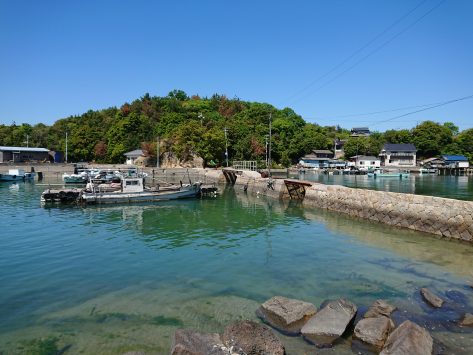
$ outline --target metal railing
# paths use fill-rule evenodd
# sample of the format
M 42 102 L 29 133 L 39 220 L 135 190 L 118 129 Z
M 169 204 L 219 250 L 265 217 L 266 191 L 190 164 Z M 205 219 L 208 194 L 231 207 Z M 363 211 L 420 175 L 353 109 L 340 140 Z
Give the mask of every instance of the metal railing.
M 232 163 L 232 167 L 236 170 L 243 170 L 256 171 L 257 169 L 257 161 L 233 161 Z

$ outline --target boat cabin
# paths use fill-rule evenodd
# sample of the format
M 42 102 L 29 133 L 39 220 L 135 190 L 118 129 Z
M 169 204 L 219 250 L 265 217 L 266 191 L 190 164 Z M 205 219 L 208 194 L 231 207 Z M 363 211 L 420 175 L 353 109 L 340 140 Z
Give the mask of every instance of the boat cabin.
M 143 192 L 144 190 L 144 179 L 140 177 L 135 177 L 137 178 L 123 178 L 122 181 L 122 192 L 125 193 L 130 193 Z

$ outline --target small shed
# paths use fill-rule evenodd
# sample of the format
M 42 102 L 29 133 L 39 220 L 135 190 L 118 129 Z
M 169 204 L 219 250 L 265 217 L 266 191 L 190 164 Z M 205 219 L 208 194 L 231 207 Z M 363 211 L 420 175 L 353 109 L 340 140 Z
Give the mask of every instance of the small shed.
M 13 162 L 13 163 L 28 162 L 41 162 L 49 160 L 49 149 L 44 148 L 32 147 L 18 147 L 0 146 L 0 163 Z
M 469 163 L 468 158 L 462 155 L 442 155 L 441 159 L 444 161 L 444 166 L 450 168 L 469 168 Z
M 135 165 L 136 160 L 141 157 L 144 157 L 144 154 L 142 150 L 141 149 L 137 149 L 126 153 L 124 154 L 126 158 L 126 164 L 129 165 Z

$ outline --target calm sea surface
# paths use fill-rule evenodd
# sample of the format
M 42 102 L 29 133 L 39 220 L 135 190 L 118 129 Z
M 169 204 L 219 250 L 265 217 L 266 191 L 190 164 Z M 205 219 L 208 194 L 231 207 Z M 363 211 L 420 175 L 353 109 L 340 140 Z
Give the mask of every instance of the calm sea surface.
M 0 183 L 0 354 L 39 354 L 55 348 L 66 354 L 120 354 L 132 350 L 155 354 L 169 354 L 173 331 L 179 327 L 221 332 L 228 322 L 243 318 L 256 319 L 254 313 L 260 303 L 275 295 L 299 298 L 320 305 L 325 299 L 345 297 L 353 301 L 363 310 L 379 297 L 398 305 L 396 322 L 409 318 L 429 328 L 439 345 L 459 355 L 473 352 L 473 335 L 471 329 L 460 328 L 445 320 L 457 320 L 461 311 L 473 312 L 473 268 L 473 246 L 445 241 L 414 232 L 395 229 L 315 209 L 304 209 L 296 204 L 247 196 L 243 191 L 230 189 L 215 198 L 183 200 L 150 205 L 95 207 L 41 207 L 39 197 L 46 187 L 28 183 L 12 184 Z M 418 288 L 428 286 L 448 301 L 447 310 L 434 311 L 425 306 L 418 296 Z M 291 355 L 314 351 L 299 338 L 282 337 Z M 336 353 L 352 353 L 347 340 L 341 340 Z M 471 181 L 466 183 L 465 191 L 471 191 Z
M 473 200 L 473 176 L 438 176 L 434 174 L 413 174 L 408 178 L 398 179 L 400 178 L 375 178 L 364 175 L 330 175 L 321 173 L 314 171 L 308 170 L 304 173 L 300 173 L 294 176 L 300 179 L 319 182 L 327 184 L 336 184 L 350 187 L 363 188 L 378 190 L 426 195 L 465 200 Z

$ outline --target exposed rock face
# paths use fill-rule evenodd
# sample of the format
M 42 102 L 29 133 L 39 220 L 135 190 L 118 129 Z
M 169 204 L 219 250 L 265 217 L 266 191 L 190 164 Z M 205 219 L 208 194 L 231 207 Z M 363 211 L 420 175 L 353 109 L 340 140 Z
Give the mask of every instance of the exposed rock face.
M 459 323 L 460 326 L 473 326 L 473 314 L 467 313 L 463 316 L 463 318 Z
M 440 298 L 432 293 L 431 291 L 426 288 L 421 288 L 420 291 L 421 294 L 424 299 L 425 300 L 432 306 L 436 308 L 440 308 L 443 305 L 444 301 Z
M 382 300 L 376 300 L 370 307 L 363 317 L 366 318 L 374 318 L 382 316 L 389 317 L 396 309 L 396 307 L 389 304 Z
M 361 340 L 366 343 L 370 344 L 380 349 L 382 348 L 389 334 L 394 328 L 394 324 L 391 319 L 384 316 L 380 316 L 373 318 L 365 318 L 359 321 L 356 326 L 354 332 L 355 337 Z
M 407 320 L 394 330 L 389 336 L 380 355 L 403 355 L 407 354 L 424 355 L 431 355 L 433 348 L 433 340 L 429 333 L 423 328 L 412 322 Z
M 203 163 L 204 163 L 202 158 L 194 154 L 189 155 L 186 159 L 180 159 L 172 153 L 166 152 L 161 155 L 160 164 L 161 168 L 203 168 Z
M 218 333 L 206 334 L 197 332 L 192 330 L 184 329 L 177 329 L 174 335 L 174 339 L 171 351 L 171 355 L 229 355 L 230 351 L 224 346 Z
M 317 311 L 316 307 L 310 303 L 294 299 L 291 299 L 280 296 L 275 296 L 263 303 L 257 312 L 257 315 L 263 319 L 267 323 L 283 332 L 295 335 L 300 333 L 302 327 Z
M 226 327 L 222 338 L 227 347 L 232 349 L 232 352 L 237 354 L 260 355 L 283 355 L 285 352 L 284 346 L 276 335 L 266 326 L 247 320 L 231 324 Z
M 301 330 L 301 332 L 305 339 L 320 346 L 329 345 L 331 344 L 344 333 L 348 325 L 353 319 L 357 311 L 356 305 L 345 299 L 340 299 L 338 300 L 329 302 L 327 305 L 318 312 L 305 324 Z

